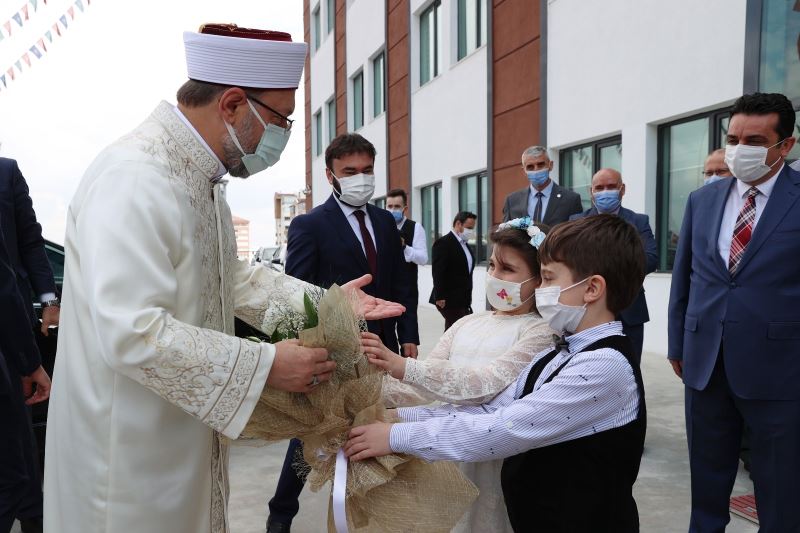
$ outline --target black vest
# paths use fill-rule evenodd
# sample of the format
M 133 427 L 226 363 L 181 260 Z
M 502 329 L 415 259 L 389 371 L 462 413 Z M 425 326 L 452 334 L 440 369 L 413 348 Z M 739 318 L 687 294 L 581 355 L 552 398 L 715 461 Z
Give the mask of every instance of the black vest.
M 416 263 L 412 262 L 405 262 L 408 273 L 408 278 L 411 285 L 413 301 L 418 302 L 418 267 Z M 406 219 L 399 231 L 402 238 L 407 246 L 413 246 L 416 222 L 406 218 Z
M 506 507 L 515 532 L 544 531 L 552 533 L 626 533 L 639 531 L 638 510 L 631 490 L 637 478 L 643 449 L 646 427 L 646 411 L 643 383 L 639 366 L 632 361 L 630 341 L 624 336 L 615 335 L 601 339 L 587 347 L 583 351 L 611 348 L 621 353 L 632 367 L 639 393 L 639 412 L 635 420 L 623 426 L 580 438 L 528 451 L 506 459 L 503 464 L 501 478 Z M 546 365 L 559 353 L 555 350 L 538 361 L 531 369 L 521 397 L 529 394 Z M 569 362 L 560 366 L 544 383 L 550 382 Z

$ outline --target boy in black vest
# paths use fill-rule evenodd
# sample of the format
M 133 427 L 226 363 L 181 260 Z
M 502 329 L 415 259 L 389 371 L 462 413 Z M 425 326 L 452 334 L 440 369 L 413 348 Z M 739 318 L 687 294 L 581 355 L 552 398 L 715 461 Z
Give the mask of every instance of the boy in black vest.
M 352 461 L 394 453 L 408 453 L 425 459 L 473 462 L 505 458 L 501 481 L 508 514 L 515 531 L 620 533 L 639 532 L 638 511 L 631 491 L 638 474 L 646 428 L 644 393 L 639 366 L 631 363 L 631 346 L 614 317 L 634 300 L 643 280 L 645 254 L 637 230 L 619 217 L 600 215 L 558 225 L 549 233 L 538 251 L 542 265 L 542 284 L 535 294 L 538 311 L 556 331 L 565 332 L 552 349 L 536 355 L 514 384 L 482 406 L 454 406 L 402 408 L 396 412 L 405 423 L 377 423 L 352 429 L 344 450 Z

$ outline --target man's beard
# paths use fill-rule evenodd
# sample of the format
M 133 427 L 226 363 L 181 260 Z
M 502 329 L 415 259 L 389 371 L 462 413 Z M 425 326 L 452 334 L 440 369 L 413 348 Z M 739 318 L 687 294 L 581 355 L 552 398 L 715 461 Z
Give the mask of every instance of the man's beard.
M 242 161 L 243 155 L 230 136 L 226 135 L 222 141 L 222 147 L 225 167 L 226 166 L 230 176 L 247 179 L 250 175 Z M 256 127 L 256 120 L 249 114 L 244 117 L 243 124 L 235 131 L 238 139 L 246 153 L 250 154 L 254 152 L 260 139 L 250 143 L 249 139 L 253 138 Z

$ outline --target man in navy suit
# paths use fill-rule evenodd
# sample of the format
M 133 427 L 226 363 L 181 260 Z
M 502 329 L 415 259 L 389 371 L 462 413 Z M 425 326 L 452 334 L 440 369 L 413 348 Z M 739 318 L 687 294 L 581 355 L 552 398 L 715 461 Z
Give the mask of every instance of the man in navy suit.
M 26 406 L 49 398 L 50 380 L 41 365 L 40 357 L 27 314 L 27 309 L 30 305 L 20 294 L 15 273 L 3 238 L 4 222 L 0 219 L 0 320 L 0 435 L 0 533 L 9 532 L 16 518 L 28 519 L 33 517 L 24 513 L 30 505 L 29 490 L 31 486 L 39 486 L 38 512 L 41 516 L 41 489 L 29 413 Z M 35 394 L 31 387 L 36 384 Z
M 413 301 L 400 236 L 393 216 L 386 210 L 377 208 L 369 203 L 374 191 L 374 163 L 376 152 L 372 143 L 356 133 L 337 136 L 325 150 L 326 174 L 333 191 L 325 203 L 294 219 L 289 227 L 285 270 L 287 274 L 322 287 L 328 287 L 335 283 L 340 285 L 369 273 L 374 281 L 362 289 L 369 294 L 405 305 L 406 311 L 400 318 L 367 322 L 368 330 L 379 335 L 386 347 L 407 357 L 416 357 L 419 341 L 416 306 Z M 290 525 L 299 508 L 298 498 L 304 483 L 298 476 L 293 465 L 300 459 L 301 441 L 293 439 L 289 446 L 275 495 L 269 503 L 270 515 L 267 525 L 267 532 L 289 532 Z
M 639 232 L 646 255 L 646 266 L 645 275 L 655 271 L 659 260 L 657 245 L 646 214 L 639 214 L 621 206 L 622 199 L 625 192 L 625 185 L 619 172 L 613 169 L 607 168 L 599 170 L 593 177 L 591 185 L 591 194 L 593 207 L 579 214 L 570 216 L 569 221 L 600 213 L 617 215 L 635 227 Z M 624 334 L 629 337 L 632 345 L 632 355 L 636 362 L 640 363 L 643 346 L 643 336 L 644 324 L 649 321 L 649 314 L 643 286 L 637 297 L 629 307 L 623 310 L 617 318 L 622 322 Z
M 693 191 L 688 198 L 674 264 L 669 307 L 669 361 L 685 385 L 686 418 L 691 470 L 692 506 L 690 525 L 691 532 L 722 532 L 729 520 L 729 498 L 735 480 L 743 423 L 750 427 L 751 470 L 762 533 L 800 531 L 800 295 L 800 174 L 783 163 L 796 142 L 792 135 L 796 117 L 791 103 L 783 94 L 754 94 L 742 96 L 734 105 L 727 135 L 726 162 L 735 178 L 726 178 Z

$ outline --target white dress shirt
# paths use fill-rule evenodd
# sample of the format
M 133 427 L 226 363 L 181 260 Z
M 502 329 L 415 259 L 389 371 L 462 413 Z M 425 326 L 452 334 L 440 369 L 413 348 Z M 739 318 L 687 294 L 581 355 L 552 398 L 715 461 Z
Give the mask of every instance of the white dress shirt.
M 424 229 L 418 222 L 415 225 L 413 240 L 413 246 L 406 244 L 404 250 L 404 260 L 409 263 L 414 263 L 418 265 L 424 265 L 428 263 L 427 242 Z M 398 232 L 399 231 L 408 218 L 404 217 L 397 225 Z
M 466 257 L 468 266 L 468 272 L 471 273 L 472 271 L 472 261 L 473 263 L 472 255 L 468 247 L 467 243 L 463 240 L 461 236 L 453 230 L 451 231 L 461 245 Z
M 548 348 L 535 356 L 532 362 L 522 371 L 517 380 L 488 403 L 476 406 L 455 406 L 399 408 L 396 414 L 407 423 L 395 423 L 390 430 L 390 447 L 394 453 L 408 453 L 429 461 L 446 460 L 474 462 L 509 457 L 529 450 L 575 439 L 626 425 L 636 419 L 639 406 L 639 396 L 632 367 L 621 353 L 610 348 L 582 352 L 586 347 L 600 339 L 614 335 L 622 335 L 622 323 L 616 321 L 599 325 L 568 337 L 569 349 L 564 349 L 547 364 L 538 378 L 531 393 L 521 398 L 531 367 L 553 349 Z M 547 380 L 563 363 L 567 364 L 548 384 Z
M 725 265 L 728 265 L 733 234 L 737 218 L 744 204 L 747 193 L 751 186 L 737 179 L 735 184 L 731 189 L 725 205 L 718 238 L 718 251 Z M 783 169 L 783 164 L 778 172 L 770 179 L 756 187 L 760 193 L 755 198 L 756 211 L 753 226 L 753 232 L 768 201 L 777 179 Z
M 366 206 L 354 207 L 342 203 L 334 193 L 334 198 L 341 209 L 352 229 L 360 244 L 366 257 L 366 252 L 360 227 L 357 217 L 353 214 L 357 211 L 361 211 L 365 213 L 365 224 L 371 237 L 377 253 L 378 251 L 377 242 L 375 238 L 375 234 L 368 211 L 367 212 Z
M 551 179 L 549 184 L 540 192 L 543 194 L 542 199 L 542 207 L 541 216 L 543 221 L 545 215 L 551 194 L 555 183 Z M 536 195 L 539 191 L 532 185 L 529 185 L 528 208 L 528 215 L 533 218 L 537 201 Z

